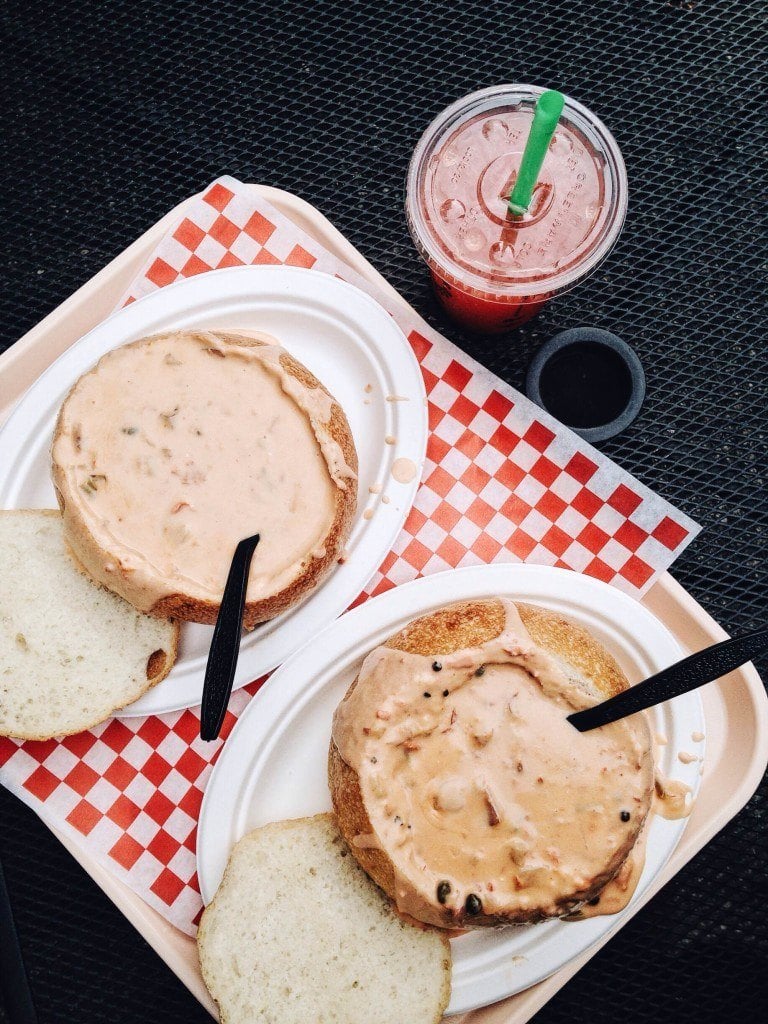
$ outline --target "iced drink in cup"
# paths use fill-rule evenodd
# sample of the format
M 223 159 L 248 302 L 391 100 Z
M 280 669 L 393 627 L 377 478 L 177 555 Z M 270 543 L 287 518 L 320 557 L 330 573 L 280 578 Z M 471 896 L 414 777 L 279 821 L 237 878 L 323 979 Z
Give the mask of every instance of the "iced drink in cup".
M 622 229 L 627 207 L 626 170 L 617 144 L 602 122 L 586 108 L 568 97 L 548 149 L 526 214 L 512 215 L 508 205 L 530 129 L 537 100 L 544 90 L 531 85 L 503 85 L 476 92 L 454 103 L 434 120 L 418 143 L 409 166 L 405 209 L 411 234 L 430 271 L 438 296 L 450 315 L 465 328 L 484 333 L 501 333 L 532 318 L 549 298 L 564 291 L 591 273 L 612 249 Z

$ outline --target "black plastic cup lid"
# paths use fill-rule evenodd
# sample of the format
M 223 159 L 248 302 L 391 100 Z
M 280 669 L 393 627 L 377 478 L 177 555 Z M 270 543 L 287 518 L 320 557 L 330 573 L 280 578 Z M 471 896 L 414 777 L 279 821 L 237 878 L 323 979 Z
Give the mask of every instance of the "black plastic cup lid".
M 629 426 L 639 413 L 645 396 L 646 386 L 643 368 L 635 352 L 615 334 L 597 328 L 581 327 L 557 333 L 538 350 L 529 367 L 526 380 L 526 392 L 529 398 L 586 440 L 592 442 L 605 440 L 618 434 Z

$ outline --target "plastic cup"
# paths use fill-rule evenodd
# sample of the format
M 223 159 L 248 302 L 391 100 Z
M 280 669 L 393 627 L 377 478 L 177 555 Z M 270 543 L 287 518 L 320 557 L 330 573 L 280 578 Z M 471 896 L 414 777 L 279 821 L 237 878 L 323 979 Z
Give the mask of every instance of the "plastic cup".
M 476 92 L 452 104 L 431 123 L 417 145 L 409 166 L 406 195 L 406 214 L 411 235 L 430 272 L 438 296 L 449 315 L 468 330 L 500 334 L 534 317 L 551 297 L 564 292 L 592 273 L 612 249 L 621 232 L 627 209 L 626 169 L 617 143 L 599 119 L 584 106 L 566 96 L 564 110 L 549 146 L 528 211 L 521 218 L 510 213 L 507 201 L 515 181 L 537 100 L 544 89 L 534 85 L 500 85 Z

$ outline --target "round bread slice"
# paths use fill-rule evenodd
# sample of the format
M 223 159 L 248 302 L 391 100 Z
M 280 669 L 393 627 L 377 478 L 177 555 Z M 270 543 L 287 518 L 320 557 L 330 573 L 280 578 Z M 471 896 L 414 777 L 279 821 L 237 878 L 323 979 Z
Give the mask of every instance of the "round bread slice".
M 329 755 L 329 783 L 340 829 L 359 863 L 404 912 L 425 923 L 448 928 L 530 923 L 565 915 L 600 893 L 630 855 L 650 807 L 653 788 L 651 738 L 643 715 L 582 735 L 567 722 L 569 712 L 626 689 L 628 682 L 613 657 L 583 627 L 543 608 L 492 599 L 458 603 L 414 621 L 369 655 L 335 715 Z
M 247 629 L 288 609 L 313 590 L 337 562 L 349 532 L 356 506 L 357 454 L 345 413 L 325 387 L 272 337 L 242 330 L 181 330 L 142 339 L 110 351 L 72 387 L 60 410 L 52 448 L 52 474 L 68 541 L 77 559 L 93 578 L 150 615 L 215 624 L 232 556 L 239 541 L 258 532 L 261 540 L 252 561 L 244 618 Z
M 81 732 L 105 720 L 116 710 L 134 701 L 168 674 L 177 656 L 178 625 L 139 614 L 129 603 L 95 584 L 80 572 L 65 547 L 60 512 L 53 510 L 0 511 L 0 735 L 35 741 Z
M 234 847 L 217 894 L 202 916 L 197 940 L 204 981 L 219 1007 L 221 1024 L 306 1024 L 320 1021 L 337 1024 L 438 1024 L 450 997 L 451 950 L 445 934 L 405 923 L 351 857 L 331 814 L 312 817 L 269 824 L 248 834 Z

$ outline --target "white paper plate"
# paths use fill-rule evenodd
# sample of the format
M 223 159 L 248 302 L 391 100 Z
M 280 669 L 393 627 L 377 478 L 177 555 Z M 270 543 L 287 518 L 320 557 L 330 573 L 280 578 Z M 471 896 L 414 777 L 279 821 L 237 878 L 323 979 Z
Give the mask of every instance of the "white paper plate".
M 329 388 L 344 409 L 350 424 L 359 456 L 358 510 L 348 545 L 349 557 L 299 606 L 256 629 L 243 640 L 234 686 L 239 687 L 272 669 L 347 608 L 365 586 L 388 553 L 412 505 L 423 466 L 427 435 L 426 397 L 420 369 L 409 344 L 389 314 L 364 292 L 338 279 L 315 271 L 280 266 L 231 268 L 185 280 L 162 289 L 114 314 L 66 351 L 27 391 L 0 432 L 0 508 L 56 507 L 50 476 L 49 449 L 58 409 L 74 381 L 108 351 L 127 342 L 159 331 L 195 326 L 252 328 L 272 333 Z M 203 674 L 212 627 L 184 624 L 178 661 L 169 677 L 120 714 L 132 716 L 166 712 L 200 704 Z M 417 477 L 406 485 L 391 478 L 392 463 L 399 457 L 410 458 L 418 468 Z M 392 500 L 385 505 L 367 489 L 377 483 Z M 376 508 L 370 521 L 362 517 L 367 507 Z M 387 434 L 398 439 L 394 445 L 384 444 Z M 394 393 L 407 401 L 386 401 Z
M 197 867 L 204 903 L 213 899 L 233 844 L 250 829 L 272 821 L 311 814 L 330 809 L 326 770 L 332 715 L 367 653 L 412 619 L 453 601 L 477 597 L 506 596 L 547 606 L 583 624 L 613 653 L 631 681 L 637 682 L 679 659 L 682 653 L 675 639 L 654 616 L 630 597 L 597 580 L 565 570 L 536 566 L 499 565 L 474 567 L 437 574 L 396 588 L 345 614 L 286 662 L 254 697 L 226 742 L 207 785 L 198 828 Z M 619 924 L 622 914 L 572 922 L 554 921 L 532 926 L 473 932 L 452 940 L 453 958 L 452 996 L 447 1013 L 458 1013 L 495 1002 L 543 980 Z M 696 691 L 650 711 L 651 727 L 670 741 L 660 749 L 661 771 L 699 790 L 699 763 L 680 764 L 677 751 L 688 750 L 703 758 L 703 743 L 693 743 L 691 733 L 705 731 L 702 705 Z M 649 832 L 646 865 L 634 899 L 639 897 L 670 856 L 688 820 L 668 821 L 654 816 Z

